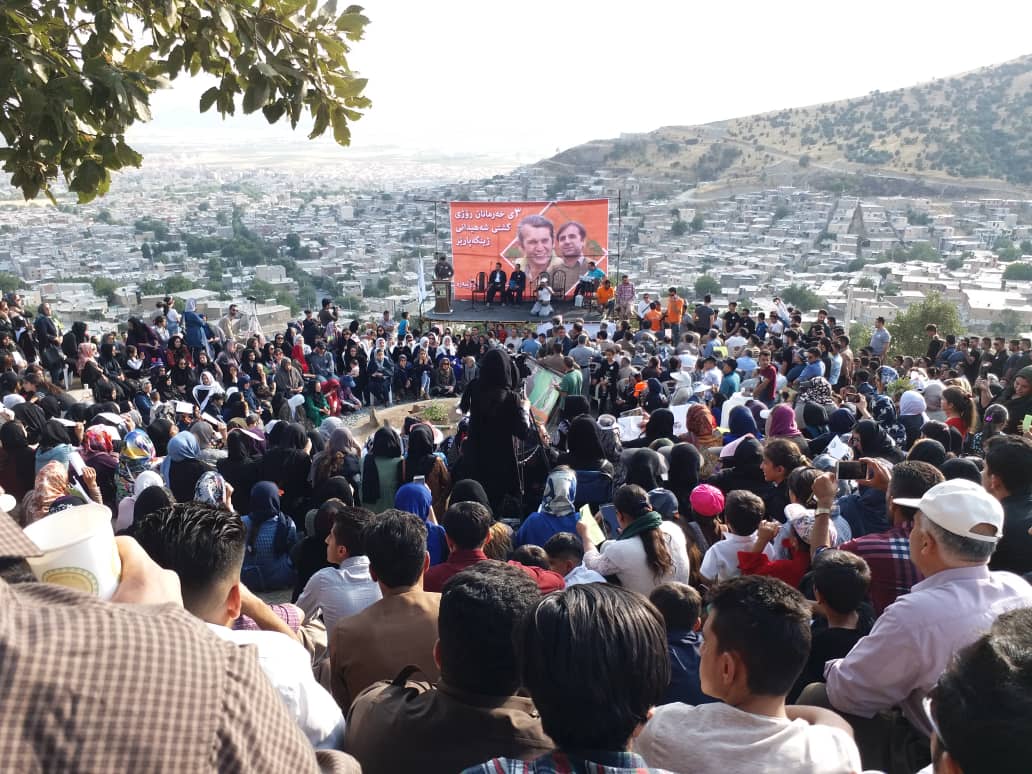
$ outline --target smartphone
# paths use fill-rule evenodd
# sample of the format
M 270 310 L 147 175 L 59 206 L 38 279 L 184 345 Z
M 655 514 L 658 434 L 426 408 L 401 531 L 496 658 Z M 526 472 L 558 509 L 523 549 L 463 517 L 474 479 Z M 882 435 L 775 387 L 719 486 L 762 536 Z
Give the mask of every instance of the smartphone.
M 614 537 L 620 533 L 621 528 L 618 522 L 615 506 L 611 503 L 607 503 L 600 506 L 600 510 L 606 522 L 609 529 L 609 536 Z
M 1028 432 L 1032 427 L 1032 414 L 1026 414 L 1023 419 L 1021 426 L 1023 432 Z
M 867 463 L 862 461 L 838 461 L 836 471 L 836 477 L 840 480 L 864 480 L 868 478 L 868 472 Z

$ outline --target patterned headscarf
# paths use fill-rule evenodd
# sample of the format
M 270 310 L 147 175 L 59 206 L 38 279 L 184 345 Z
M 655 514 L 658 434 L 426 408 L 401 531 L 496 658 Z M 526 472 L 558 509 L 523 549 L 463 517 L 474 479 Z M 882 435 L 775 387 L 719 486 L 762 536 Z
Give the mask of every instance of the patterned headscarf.
M 893 368 L 889 366 L 882 366 L 878 369 L 877 374 L 878 378 L 882 386 L 882 390 L 884 390 L 892 383 L 898 380 L 898 372 Z
M 834 405 L 834 401 L 832 397 L 832 388 L 828 381 L 822 377 L 816 377 L 811 379 L 808 386 L 799 393 L 799 402 L 804 403 L 813 403 L 821 405 Z
M 576 496 L 576 475 L 574 471 L 567 469 L 556 469 L 550 473 L 546 482 L 539 511 L 557 516 L 563 516 L 575 511 L 574 501 Z
M 113 444 L 111 436 L 104 428 L 104 426 L 93 426 L 85 430 L 83 446 L 92 451 L 113 453 Z
M 24 521 L 23 526 L 37 521 L 47 515 L 50 507 L 58 498 L 62 497 L 68 493 L 68 469 L 66 464 L 56 461 L 51 461 L 42 466 L 36 476 L 33 490 L 26 495 L 24 502 L 23 517 Z
M 201 476 L 196 485 L 194 499 L 195 501 L 222 508 L 225 504 L 226 481 L 218 472 L 208 471 Z

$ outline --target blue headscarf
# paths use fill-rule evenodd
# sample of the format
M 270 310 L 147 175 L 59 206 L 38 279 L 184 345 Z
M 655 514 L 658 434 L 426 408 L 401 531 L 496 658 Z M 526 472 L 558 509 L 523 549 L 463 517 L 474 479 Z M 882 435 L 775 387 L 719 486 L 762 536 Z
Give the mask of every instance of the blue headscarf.
M 415 514 L 426 524 L 432 503 L 432 494 L 426 485 L 419 483 L 408 483 L 398 488 L 395 495 L 394 504 L 397 509 Z
M 761 437 L 754 416 L 750 409 L 744 406 L 735 406 L 730 413 L 728 423 L 729 433 L 723 435 L 723 441 L 725 445 L 730 443 L 744 436 L 749 435 L 759 438 Z
M 423 521 L 427 531 L 427 549 L 430 556 L 431 567 L 446 560 L 448 554 L 444 528 L 438 524 L 429 523 L 428 519 L 432 503 L 432 495 L 429 489 L 424 483 L 407 483 L 398 488 L 394 499 L 395 508 L 415 514 Z
M 168 443 L 167 454 L 161 465 L 161 473 L 166 485 L 170 487 L 170 473 L 171 463 L 197 459 L 201 450 L 196 437 L 191 432 L 181 432 L 172 438 Z

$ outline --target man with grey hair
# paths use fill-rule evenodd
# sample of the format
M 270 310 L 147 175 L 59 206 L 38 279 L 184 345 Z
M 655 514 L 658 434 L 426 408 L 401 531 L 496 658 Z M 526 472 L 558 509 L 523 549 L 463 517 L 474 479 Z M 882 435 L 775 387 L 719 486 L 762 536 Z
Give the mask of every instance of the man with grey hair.
M 807 686 L 798 703 L 829 707 L 844 714 L 853 726 L 865 768 L 895 770 L 888 760 L 916 741 L 919 750 L 933 731 L 921 704 L 956 652 L 987 632 L 998 615 L 1014 608 L 1032 606 L 1032 587 L 1018 576 L 1007 572 L 990 572 L 987 565 L 1003 532 L 1004 518 L 1002 505 L 980 485 L 959 478 L 933 486 L 921 498 L 897 498 L 895 505 L 917 509 L 909 539 L 911 560 L 925 578 L 886 608 L 869 635 L 861 639 L 845 658 L 829 661 L 825 666 L 826 685 L 818 683 Z M 888 734 L 884 713 L 898 706 L 914 733 Z M 826 508 L 817 508 L 818 518 L 827 518 Z M 929 761 L 906 761 L 919 763 L 910 772 Z M 885 749 L 890 737 L 892 750 Z

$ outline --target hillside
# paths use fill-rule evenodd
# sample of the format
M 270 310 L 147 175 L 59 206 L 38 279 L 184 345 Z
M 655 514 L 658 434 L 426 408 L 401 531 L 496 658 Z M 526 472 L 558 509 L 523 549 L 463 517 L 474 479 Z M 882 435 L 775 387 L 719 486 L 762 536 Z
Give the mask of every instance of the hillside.
M 600 167 L 640 177 L 678 178 L 686 183 L 745 180 L 788 182 L 829 175 L 899 175 L 924 182 L 945 183 L 952 181 L 977 188 L 1032 187 L 1032 59 L 1032 54 L 1009 62 L 891 92 L 875 92 L 859 98 L 732 119 L 699 126 L 661 128 L 651 133 L 590 142 L 563 152 L 541 164 L 555 171 L 588 173 Z

